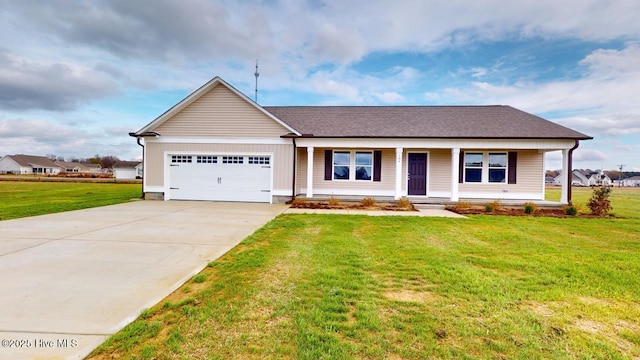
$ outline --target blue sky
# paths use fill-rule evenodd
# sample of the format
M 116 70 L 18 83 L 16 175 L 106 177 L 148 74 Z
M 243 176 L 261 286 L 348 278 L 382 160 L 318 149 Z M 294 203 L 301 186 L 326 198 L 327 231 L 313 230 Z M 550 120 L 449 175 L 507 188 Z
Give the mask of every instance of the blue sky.
M 253 98 L 255 61 L 259 59 L 260 69 L 258 102 L 263 105 L 449 105 L 508 104 L 595 137 L 582 143 L 574 157 L 575 168 L 612 169 L 623 163 L 626 170 L 640 171 L 640 24 L 640 2 L 634 0 L 598 1 L 585 0 L 459 1 L 360 1 L 237 1 L 181 0 L 130 1 L 0 0 L 0 155 L 18 153 L 72 157 L 114 155 L 126 160 L 140 158 L 140 149 L 127 133 L 139 129 L 216 75 Z M 560 153 L 547 155 L 547 168 L 560 168 Z

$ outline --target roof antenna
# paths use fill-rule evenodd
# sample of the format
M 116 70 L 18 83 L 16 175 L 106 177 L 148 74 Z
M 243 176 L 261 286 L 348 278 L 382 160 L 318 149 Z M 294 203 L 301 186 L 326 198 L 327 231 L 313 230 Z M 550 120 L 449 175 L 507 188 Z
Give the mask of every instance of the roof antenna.
M 255 76 L 255 101 L 257 104 L 258 90 L 258 79 L 259 75 L 258 68 L 258 61 L 256 58 L 256 69 L 254 74 Z

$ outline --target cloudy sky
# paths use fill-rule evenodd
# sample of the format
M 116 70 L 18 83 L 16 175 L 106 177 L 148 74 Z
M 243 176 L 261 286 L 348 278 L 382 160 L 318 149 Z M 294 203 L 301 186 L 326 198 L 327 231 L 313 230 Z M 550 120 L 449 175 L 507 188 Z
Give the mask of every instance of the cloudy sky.
M 260 68 L 258 103 L 262 105 L 428 105 L 507 104 L 594 136 L 595 140 L 582 142 L 574 157 L 574 167 L 612 169 L 623 163 L 626 170 L 640 170 L 640 0 L 450 0 L 444 1 L 412 0 L 282 0 L 245 1 L 189 0 L 75 0 L 0 0 L 0 155 L 18 153 L 86 157 L 98 154 L 130 159 L 140 158 L 140 149 L 127 134 L 144 126 L 214 76 L 220 76 L 253 99 L 255 62 L 259 58 Z M 548 168 L 560 168 L 558 153 L 548 155 Z

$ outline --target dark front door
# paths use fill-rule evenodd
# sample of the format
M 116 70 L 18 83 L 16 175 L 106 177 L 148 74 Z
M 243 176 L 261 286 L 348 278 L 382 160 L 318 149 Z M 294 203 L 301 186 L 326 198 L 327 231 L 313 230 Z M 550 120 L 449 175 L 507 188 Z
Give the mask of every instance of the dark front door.
M 427 155 L 423 153 L 409 153 L 408 170 L 408 195 L 426 195 L 426 177 L 427 159 Z

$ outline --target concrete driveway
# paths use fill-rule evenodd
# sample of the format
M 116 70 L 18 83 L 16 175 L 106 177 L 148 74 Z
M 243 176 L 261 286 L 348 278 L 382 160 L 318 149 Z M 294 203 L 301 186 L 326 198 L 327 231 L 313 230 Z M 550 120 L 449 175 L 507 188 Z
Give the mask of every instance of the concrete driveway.
M 253 232 L 286 209 L 286 205 L 181 201 L 138 201 L 130 203 L 0 222 L 0 340 L 0 359 L 29 359 L 33 358 L 76 359 L 84 357 L 108 337 L 136 318 L 142 310 L 156 304 L 208 264 L 228 251 Z

